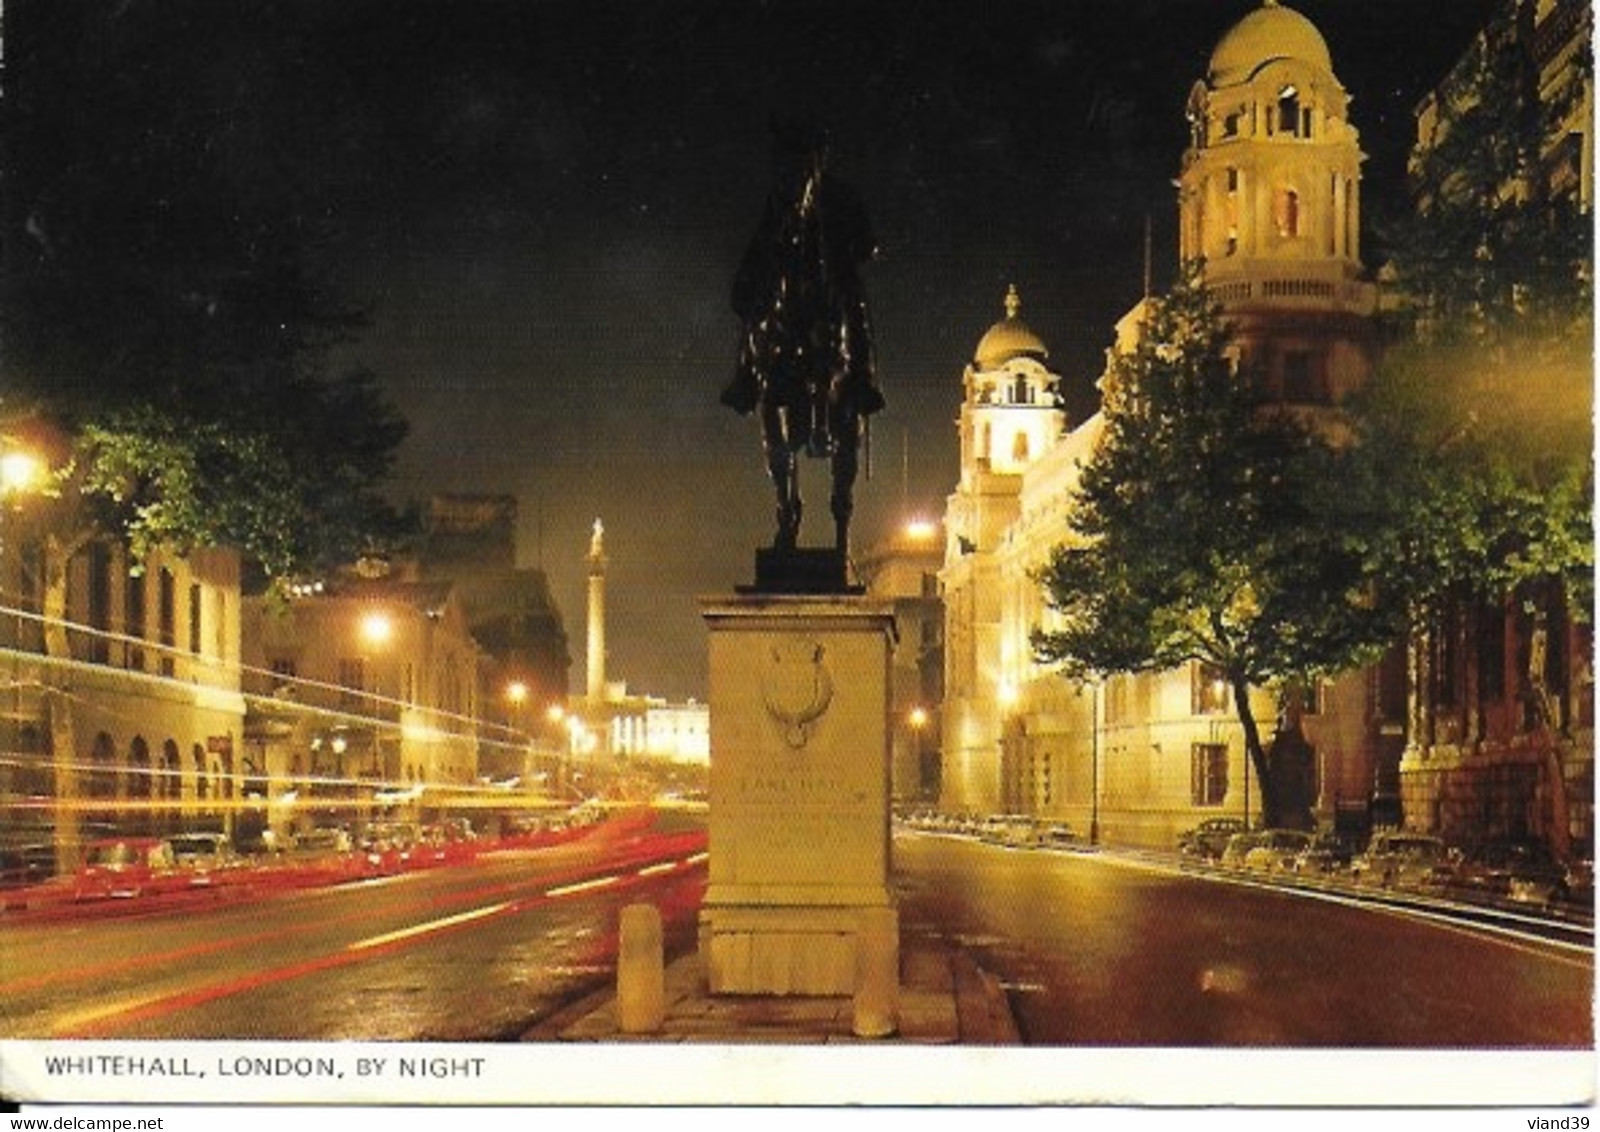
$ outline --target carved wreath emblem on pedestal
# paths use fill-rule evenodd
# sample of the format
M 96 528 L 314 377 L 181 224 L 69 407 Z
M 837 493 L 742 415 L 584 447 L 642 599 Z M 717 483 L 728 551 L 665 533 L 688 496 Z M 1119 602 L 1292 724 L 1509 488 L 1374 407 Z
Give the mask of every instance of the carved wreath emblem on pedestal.
M 780 641 L 768 650 L 761 682 L 764 704 L 770 717 L 779 724 L 785 743 L 794 750 L 806 746 L 817 721 L 827 712 L 833 693 L 832 679 L 825 664 L 825 648 L 818 641 Z

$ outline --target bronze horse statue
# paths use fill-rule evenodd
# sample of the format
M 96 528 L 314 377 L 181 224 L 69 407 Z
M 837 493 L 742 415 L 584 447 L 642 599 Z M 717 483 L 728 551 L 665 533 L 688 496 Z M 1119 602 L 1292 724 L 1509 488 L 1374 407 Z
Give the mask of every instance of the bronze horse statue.
M 777 177 L 759 226 L 744 255 L 734 281 L 731 306 L 743 325 L 734 380 L 720 400 L 742 414 L 759 413 L 765 462 L 777 497 L 775 551 L 795 550 L 802 516 L 798 461 L 800 454 L 830 460 L 831 502 L 837 552 L 847 554 L 853 490 L 866 419 L 885 405 L 876 384 L 867 308 L 859 270 L 877 252 L 863 208 L 853 189 L 826 171 L 826 136 L 812 125 L 791 123 L 774 125 Z

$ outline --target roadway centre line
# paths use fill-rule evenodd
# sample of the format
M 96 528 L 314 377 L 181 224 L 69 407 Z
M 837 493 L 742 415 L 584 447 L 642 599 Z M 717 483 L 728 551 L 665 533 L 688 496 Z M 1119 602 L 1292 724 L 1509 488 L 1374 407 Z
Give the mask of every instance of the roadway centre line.
M 679 867 L 679 862 L 673 861 L 660 863 L 642 868 L 637 871 L 637 875 L 643 877 L 656 875 L 671 871 Z
M 614 874 L 607 876 L 593 879 L 586 881 L 549 889 L 544 893 L 544 897 L 553 898 L 606 887 L 616 883 L 621 879 L 620 875 Z
M 356 951 L 368 949 L 429 933 L 470 921 L 494 915 L 511 907 L 511 902 L 503 902 L 450 916 L 410 926 L 349 944 L 345 950 Z

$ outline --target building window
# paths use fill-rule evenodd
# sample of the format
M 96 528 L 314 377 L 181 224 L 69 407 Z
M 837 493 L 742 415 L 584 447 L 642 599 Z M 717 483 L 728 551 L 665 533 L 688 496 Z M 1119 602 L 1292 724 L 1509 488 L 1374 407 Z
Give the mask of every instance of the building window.
M 141 576 L 127 579 L 124 595 L 124 622 L 126 635 L 137 640 L 129 643 L 127 650 L 127 664 L 130 669 L 144 670 L 144 649 L 136 642 L 144 639 L 148 630 L 145 579 Z
M 99 732 L 91 748 L 91 768 L 89 772 L 87 793 L 90 798 L 105 799 L 114 798 L 117 793 L 117 772 L 114 766 L 114 745 L 109 733 Z
M 1287 351 L 1283 357 L 1283 371 L 1282 390 L 1283 398 L 1290 403 L 1303 404 L 1321 403 L 1327 399 L 1323 394 L 1312 354 L 1306 351 Z
M 199 584 L 190 584 L 188 598 L 189 616 L 189 653 L 197 655 L 201 652 L 202 632 L 202 592 Z
M 163 647 L 159 665 L 162 676 L 171 677 L 176 672 L 172 650 L 176 643 L 175 607 L 176 603 L 175 578 L 170 570 L 162 567 L 158 579 L 159 644 Z
M 1281 187 L 1276 191 L 1274 199 L 1274 218 L 1277 235 L 1286 238 L 1294 238 L 1300 236 L 1300 204 L 1297 190 L 1287 187 Z
M 1191 693 L 1192 715 L 1225 714 L 1229 708 L 1229 685 L 1224 672 L 1219 666 L 1204 662 L 1194 662 L 1191 668 Z
M 1280 93 L 1278 102 L 1279 116 L 1278 130 L 1282 133 L 1297 135 L 1300 131 L 1302 118 L 1297 89 L 1293 85 L 1284 87 Z
M 141 737 L 135 737 L 131 744 L 129 790 L 129 796 L 135 798 L 149 798 L 152 794 L 152 769 L 148 743 Z
M 106 664 L 110 658 L 109 640 L 111 596 L 111 556 L 108 548 L 96 542 L 88 547 L 88 621 L 91 631 L 88 643 L 88 658 L 92 663 Z
M 1240 112 L 1236 111 L 1225 116 L 1223 120 L 1223 137 L 1228 138 L 1238 136 L 1241 118 Z
M 1013 439 L 1012 452 L 1012 459 L 1019 463 L 1026 462 L 1030 456 L 1030 445 L 1028 435 L 1024 432 L 1018 432 Z
M 161 796 L 174 800 L 181 799 L 181 770 L 179 750 L 175 741 L 168 739 L 163 742 L 162 783 Z
M 1227 745 L 1220 743 L 1196 742 L 1191 747 L 1191 803 L 1195 806 L 1220 806 L 1226 798 L 1228 777 Z

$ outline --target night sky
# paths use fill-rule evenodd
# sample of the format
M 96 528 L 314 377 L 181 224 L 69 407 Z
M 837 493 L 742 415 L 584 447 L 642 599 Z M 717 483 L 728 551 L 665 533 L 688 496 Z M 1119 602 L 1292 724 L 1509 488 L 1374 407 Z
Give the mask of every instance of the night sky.
M 881 2 L 817 0 L 279 0 L 217 0 L 173 34 L 217 80 L 272 105 L 273 160 L 315 179 L 328 204 L 326 267 L 371 320 L 339 358 L 374 370 L 412 426 L 398 463 L 397 498 L 447 491 L 516 494 L 522 512 L 521 561 L 547 569 L 571 639 L 573 690 L 581 691 L 584 650 L 584 556 L 595 517 L 607 524 L 610 675 L 647 694 L 704 697 L 704 636 L 695 598 L 753 581 L 753 550 L 772 538 L 772 507 L 753 422 L 717 404 L 734 362 L 738 327 L 727 305 L 731 276 L 769 188 L 769 116 L 797 109 L 816 115 L 833 133 L 833 168 L 863 196 L 883 253 L 866 271 L 886 411 L 873 419 L 871 481 L 857 484 L 857 550 L 908 510 L 937 516 L 958 474 L 955 429 L 962 369 L 1013 281 L 1023 295 L 1023 319 L 1046 340 L 1081 420 L 1114 322 L 1140 295 L 1147 218 L 1158 287 L 1174 268 L 1175 175 L 1186 138 L 1183 105 L 1219 37 L 1258 0 L 1090 0 Z M 1414 102 L 1441 77 L 1492 8 L 1492 0 L 1306 0 L 1296 6 L 1324 31 L 1369 157 L 1363 187 L 1368 266 L 1374 262 L 1372 224 L 1397 203 Z M 806 543 L 828 542 L 825 465 L 808 461 Z

